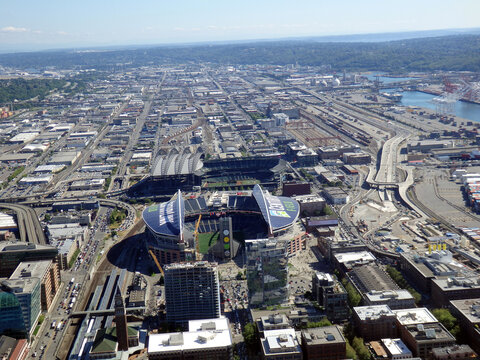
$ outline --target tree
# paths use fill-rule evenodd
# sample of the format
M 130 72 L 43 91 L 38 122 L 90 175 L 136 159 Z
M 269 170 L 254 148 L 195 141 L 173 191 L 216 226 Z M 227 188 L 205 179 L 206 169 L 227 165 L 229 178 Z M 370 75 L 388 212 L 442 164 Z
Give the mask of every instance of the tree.
M 411 287 L 403 276 L 400 271 L 399 271 L 395 268 L 391 266 L 387 266 L 386 269 L 387 272 L 390 276 L 401 288 L 406 290 L 409 291 L 414 298 L 416 303 L 420 302 L 422 297 L 421 294 Z
M 248 348 L 252 350 L 256 349 L 259 345 L 260 340 L 258 331 L 257 327 L 255 323 L 247 323 L 244 328 L 243 333 L 244 340 L 247 347 Z
M 344 278 L 342 281 L 342 283 L 344 286 L 348 296 L 348 302 L 350 306 L 351 307 L 355 307 L 359 305 L 362 299 L 361 295 L 358 292 L 350 282 Z
M 321 321 L 317 322 L 308 322 L 307 324 L 307 328 L 312 328 L 321 327 L 332 326 L 332 324 L 325 316 Z
M 363 339 L 358 337 L 355 337 L 352 342 L 352 346 L 358 356 L 358 360 L 367 360 L 371 359 L 371 355 L 368 349 L 365 345 Z
M 346 358 L 351 359 L 358 359 L 358 357 L 355 351 L 351 345 L 350 344 L 348 340 L 346 342 Z
M 452 315 L 448 309 L 433 309 L 432 312 L 433 314 L 442 325 L 444 325 L 447 330 L 451 331 L 457 324 L 457 319 Z

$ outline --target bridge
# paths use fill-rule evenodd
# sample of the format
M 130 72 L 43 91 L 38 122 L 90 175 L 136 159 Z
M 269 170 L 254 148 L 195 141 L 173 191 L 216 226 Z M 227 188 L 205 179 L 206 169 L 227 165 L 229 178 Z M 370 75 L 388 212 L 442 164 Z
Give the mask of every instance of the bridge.
M 106 309 L 102 310 L 94 310 L 78 311 L 72 312 L 69 316 L 70 318 L 75 317 L 81 317 L 86 316 L 88 315 L 93 317 L 100 316 L 105 316 L 114 315 L 115 311 L 115 309 Z M 138 311 L 145 311 L 146 307 L 144 306 L 142 307 L 126 307 L 125 310 L 128 313 L 130 313 Z
M 0 208 L 4 208 L 9 209 L 15 212 L 17 217 L 17 222 L 19 230 L 20 236 L 20 240 L 24 242 L 31 242 L 37 244 L 46 245 L 46 238 L 39 220 L 37 215 L 34 209 L 28 206 L 24 205 L 15 204 L 7 203 L 0 203 Z

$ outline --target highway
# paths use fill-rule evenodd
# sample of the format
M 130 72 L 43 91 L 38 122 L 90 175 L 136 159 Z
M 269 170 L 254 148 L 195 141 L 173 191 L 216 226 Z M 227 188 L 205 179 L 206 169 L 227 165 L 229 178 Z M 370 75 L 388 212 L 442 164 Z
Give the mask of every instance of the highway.
M 16 213 L 18 226 L 20 235 L 20 240 L 22 241 L 34 243 L 43 245 L 47 244 L 46 238 L 39 220 L 37 215 L 34 209 L 28 206 L 24 205 L 13 204 L 7 203 L 0 203 L 0 208 L 4 208 L 12 210 Z
M 386 141 L 383 146 L 382 151 L 380 165 L 375 178 L 375 183 L 388 184 L 397 184 L 396 177 L 397 158 L 399 145 L 405 140 L 405 137 L 397 135 L 392 138 Z

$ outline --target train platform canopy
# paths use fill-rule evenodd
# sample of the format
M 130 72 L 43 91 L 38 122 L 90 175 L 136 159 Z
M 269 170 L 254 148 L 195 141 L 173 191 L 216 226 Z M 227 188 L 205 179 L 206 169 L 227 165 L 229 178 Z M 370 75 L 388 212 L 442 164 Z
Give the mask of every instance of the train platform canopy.
M 270 234 L 281 231 L 293 225 L 298 218 L 300 210 L 299 204 L 296 200 L 286 197 L 271 195 L 268 191 L 264 191 L 257 183 L 252 192 L 252 197 L 256 204 L 259 212 L 266 223 Z M 185 201 L 180 190 L 170 201 L 154 205 L 147 208 L 143 211 L 143 219 L 150 230 L 155 233 L 167 236 L 182 236 L 185 219 L 186 209 Z M 195 212 L 195 208 L 200 213 L 209 211 L 203 198 L 199 198 L 199 205 L 192 209 L 187 209 L 190 215 Z M 218 209 L 212 209 L 212 211 L 218 211 Z

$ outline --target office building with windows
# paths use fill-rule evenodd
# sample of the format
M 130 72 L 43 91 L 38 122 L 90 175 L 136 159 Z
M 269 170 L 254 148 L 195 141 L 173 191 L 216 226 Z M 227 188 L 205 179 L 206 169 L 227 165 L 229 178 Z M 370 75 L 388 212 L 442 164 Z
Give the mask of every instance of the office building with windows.
M 164 267 L 166 313 L 168 323 L 185 324 L 190 320 L 209 318 L 216 318 L 220 317 L 220 303 L 219 280 L 217 268 L 217 264 L 203 261 L 198 262 L 169 264 Z

